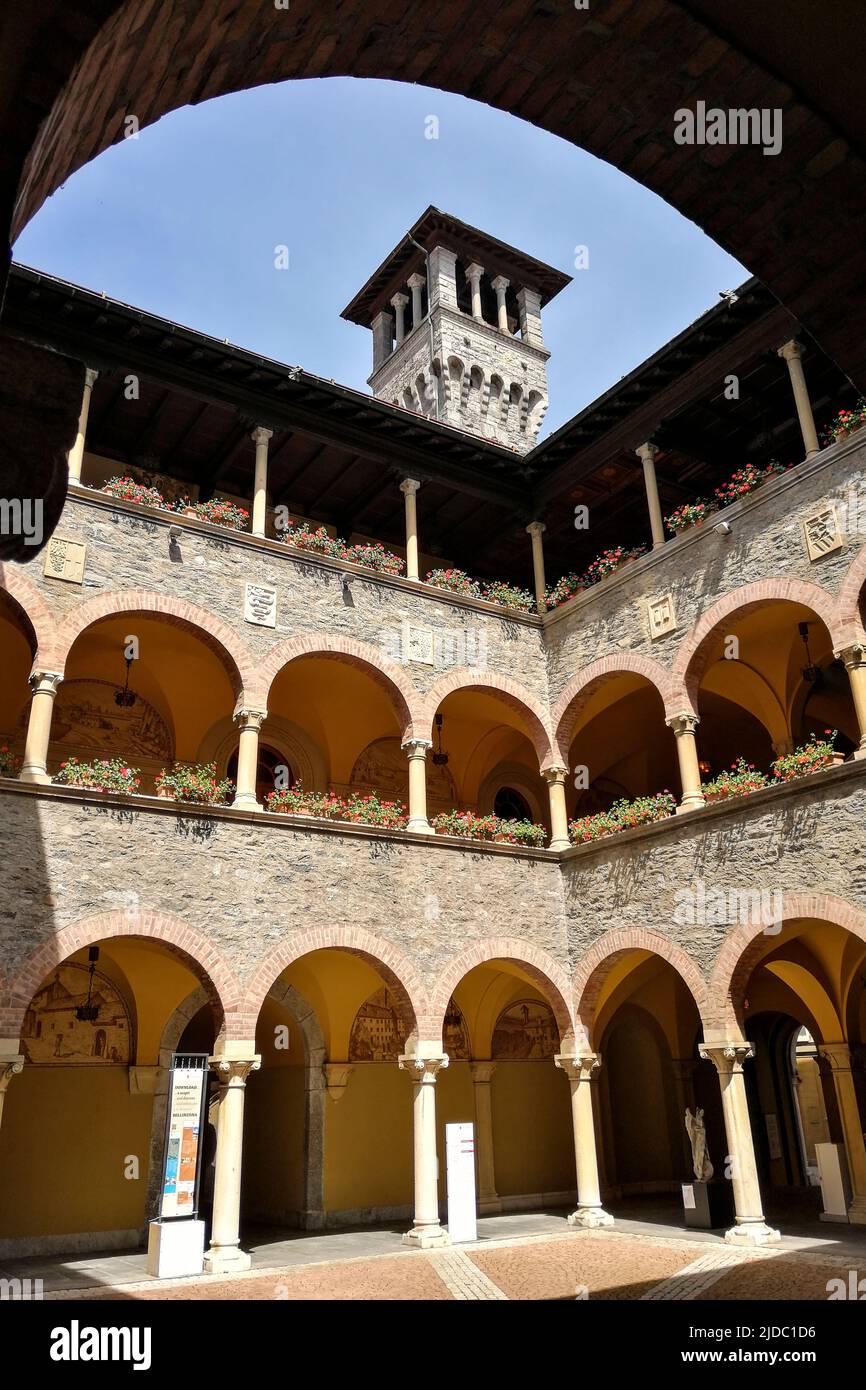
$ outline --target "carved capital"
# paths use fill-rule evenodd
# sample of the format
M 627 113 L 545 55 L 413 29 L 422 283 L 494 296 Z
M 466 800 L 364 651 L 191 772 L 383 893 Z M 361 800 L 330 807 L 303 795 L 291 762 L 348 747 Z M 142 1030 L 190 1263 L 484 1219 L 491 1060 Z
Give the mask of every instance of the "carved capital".
M 568 768 L 562 765 L 556 765 L 554 764 L 542 770 L 542 775 L 544 779 L 549 785 L 564 784 L 568 773 Z
M 425 275 L 417 272 L 408 277 L 407 282 L 410 289 L 419 290 L 425 287 L 427 282 Z
M 33 693 L 46 693 L 55 696 L 58 688 L 63 679 L 63 675 L 55 672 L 33 671 L 28 679 L 29 684 Z
M 674 732 L 677 737 L 688 734 L 694 735 L 700 722 L 699 715 L 683 712 L 667 718 L 666 723 Z
M 328 1062 L 323 1064 L 323 1070 L 327 1092 L 330 1099 L 335 1103 L 340 1100 L 346 1091 L 349 1078 L 354 1068 L 354 1064 L 343 1062 Z
M 866 644 L 855 642 L 843 648 L 834 651 L 835 658 L 842 660 L 848 671 L 859 669 L 866 665 Z
M 90 367 L 86 367 L 85 372 L 85 388 L 91 391 L 99 375 L 98 370 Z
M 658 447 L 651 442 L 647 441 L 638 446 L 635 450 L 636 455 L 645 463 L 653 463 L 659 452 Z
M 504 294 L 510 285 L 510 280 L 500 274 L 491 280 L 491 286 L 497 295 Z
M 474 1061 L 470 1062 L 470 1073 L 475 1084 L 489 1084 L 496 1069 L 497 1064 L 492 1061 L 486 1060 L 484 1061 Z
M 798 360 L 802 357 L 802 346 L 796 339 L 792 339 L 787 342 L 777 349 L 777 355 L 787 361 Z
M 447 1054 L 424 1057 L 404 1054 L 398 1057 L 398 1065 L 401 1070 L 406 1072 L 415 1083 L 426 1084 L 434 1084 L 440 1070 L 449 1067 L 449 1058 Z
M 19 1055 L 13 1057 L 0 1060 L 0 1097 L 4 1094 L 12 1078 L 22 1072 L 25 1060 L 23 1055 Z
M 601 1054 L 592 1052 L 572 1055 L 558 1054 L 553 1058 L 556 1066 L 566 1072 L 571 1082 L 589 1081 L 602 1064 Z
M 232 1058 L 221 1056 L 214 1056 L 209 1059 L 209 1064 L 214 1071 L 221 1086 L 242 1089 L 251 1073 L 260 1069 L 261 1063 L 261 1056 L 246 1058 Z
M 849 1045 L 841 1040 L 836 1042 L 818 1044 L 817 1050 L 820 1057 L 827 1061 L 831 1069 L 835 1073 L 848 1072 L 852 1070 L 853 1061 Z
M 399 292 L 391 298 L 390 303 L 395 309 L 406 306 L 409 302 L 409 296 L 403 293 Z
M 402 743 L 401 747 L 407 754 L 409 759 L 418 758 L 425 759 L 428 750 L 433 746 L 430 740 L 419 738 L 412 738 Z
M 529 523 L 525 529 L 528 534 L 533 537 L 537 536 L 539 537 L 545 532 L 546 528 L 544 523 L 536 520 Z
M 742 1072 L 744 1062 L 755 1055 L 752 1044 L 745 1042 L 729 1042 L 723 1044 L 715 1045 L 699 1044 L 699 1053 L 702 1059 L 711 1061 L 720 1075 L 728 1075 Z
M 265 711 L 250 709 L 242 709 L 234 712 L 233 719 L 241 731 L 252 728 L 258 732 L 267 716 Z
M 478 281 L 484 273 L 484 267 L 478 263 L 473 262 L 466 269 L 466 276 L 472 285 Z
M 420 481 L 416 479 L 407 477 L 400 484 L 400 491 L 405 495 L 413 495 L 417 493 L 421 485 Z
M 257 446 L 266 445 L 273 436 L 273 431 L 265 427 L 258 426 L 252 432 L 251 439 Z

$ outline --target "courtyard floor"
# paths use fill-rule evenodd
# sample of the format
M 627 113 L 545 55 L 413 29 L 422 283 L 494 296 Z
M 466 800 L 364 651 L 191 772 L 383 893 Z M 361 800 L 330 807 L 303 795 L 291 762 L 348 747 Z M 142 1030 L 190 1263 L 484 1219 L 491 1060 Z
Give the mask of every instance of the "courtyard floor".
M 158 1281 L 147 1276 L 143 1252 L 37 1257 L 1 1262 L 0 1277 L 42 1278 L 46 1299 L 214 1300 L 564 1300 L 587 1299 L 650 1300 L 827 1300 L 829 1280 L 866 1277 L 866 1229 L 807 1221 L 786 1228 L 780 1245 L 747 1253 L 726 1245 L 718 1233 L 683 1231 L 670 1208 L 643 1203 L 617 1211 L 617 1226 L 595 1233 L 568 1228 L 561 1213 L 511 1214 L 479 1220 L 477 1242 L 426 1252 L 403 1249 L 397 1228 L 381 1228 L 317 1234 L 254 1233 L 243 1243 L 253 1256 L 253 1269 L 230 1278 L 204 1277 Z

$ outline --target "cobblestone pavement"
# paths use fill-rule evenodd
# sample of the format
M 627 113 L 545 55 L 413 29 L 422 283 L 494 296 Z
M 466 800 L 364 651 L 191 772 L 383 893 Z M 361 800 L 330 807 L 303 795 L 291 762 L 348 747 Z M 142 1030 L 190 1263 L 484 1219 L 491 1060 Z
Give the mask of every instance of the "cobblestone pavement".
M 226 1279 L 191 1279 L 126 1283 L 113 1287 L 60 1290 L 45 1294 L 48 1299 L 149 1300 L 483 1301 L 570 1300 L 758 1300 L 827 1299 L 830 1279 L 850 1280 L 851 1257 L 770 1248 L 747 1252 L 720 1245 L 697 1253 L 694 1241 L 605 1231 L 531 1236 L 489 1242 L 485 1247 L 454 1247 L 312 1263 L 289 1268 L 252 1271 Z M 866 1260 L 857 1276 L 866 1275 Z

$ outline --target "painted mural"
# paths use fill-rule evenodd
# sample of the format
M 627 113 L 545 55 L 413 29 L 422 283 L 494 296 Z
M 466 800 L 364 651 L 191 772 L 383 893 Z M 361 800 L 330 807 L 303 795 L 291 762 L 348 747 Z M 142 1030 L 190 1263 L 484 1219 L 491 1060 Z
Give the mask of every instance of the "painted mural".
M 443 1035 L 443 1042 L 444 1050 L 451 1061 L 460 1060 L 469 1060 L 471 1055 L 468 1029 L 463 1014 L 452 997 L 449 1003 L 444 1022 Z
M 557 1026 L 552 1011 L 546 1002 L 539 1000 L 519 1000 L 509 1005 L 500 1015 L 494 1028 L 491 1053 L 493 1059 L 504 1060 L 552 1059 L 558 1050 L 560 1040 Z
M 25 1016 L 21 1046 L 27 1062 L 39 1065 L 128 1065 L 130 1061 L 130 1022 L 125 1003 L 112 981 L 98 972 L 94 972 L 90 1003 L 98 1009 L 94 1022 L 78 1020 L 76 1010 L 88 1000 L 89 967 L 66 963 L 55 970 L 51 978 L 34 996 Z
M 120 686 L 108 681 L 83 678 L 64 681 L 58 687 L 52 719 L 52 743 L 63 743 L 77 756 L 87 759 L 103 756 L 112 757 L 120 752 L 131 761 L 153 759 L 163 763 L 173 758 L 173 740 L 167 725 L 157 710 L 138 694 L 132 707 L 119 707 L 114 698 Z M 22 713 L 22 723 L 28 718 L 29 708 Z
M 382 987 L 369 997 L 358 1011 L 352 1027 L 349 1043 L 349 1061 L 396 1061 L 403 1050 L 403 1039 L 399 1016 L 393 994 L 387 987 Z

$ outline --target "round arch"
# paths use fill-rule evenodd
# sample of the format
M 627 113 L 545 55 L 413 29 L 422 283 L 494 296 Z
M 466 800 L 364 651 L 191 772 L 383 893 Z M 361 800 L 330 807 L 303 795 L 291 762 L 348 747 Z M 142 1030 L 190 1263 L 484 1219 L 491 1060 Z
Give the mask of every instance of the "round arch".
M 241 991 L 235 973 L 212 943 L 179 917 L 161 911 L 142 908 L 98 914 L 60 930 L 21 963 L 8 983 L 8 993 L 2 1013 L 2 1034 L 16 1039 L 20 1034 L 25 1014 L 32 998 L 49 972 L 73 954 L 89 945 L 119 937 L 144 938 L 161 942 L 169 952 L 176 955 L 200 978 L 214 1013 L 216 1031 L 230 1038 L 244 1037 L 236 1028 Z
M 686 712 L 698 713 L 697 703 L 698 691 L 712 643 L 732 620 L 736 621 L 757 609 L 777 603 L 792 603 L 811 609 L 826 627 L 835 647 L 842 641 L 842 630 L 838 620 L 836 603 L 826 591 L 814 585 L 792 579 L 763 579 L 730 591 L 724 595 L 703 614 L 678 650 L 672 666 L 668 716 Z
M 528 734 L 539 760 L 539 766 L 542 770 L 556 761 L 547 714 L 542 704 L 525 687 L 505 676 L 491 671 L 468 668 L 459 668 L 438 679 L 424 695 L 417 726 L 421 737 L 428 738 L 432 736 L 434 718 L 438 708 L 448 695 L 461 691 L 478 690 L 498 697 L 525 720 Z
M 289 663 L 305 656 L 345 661 L 363 671 L 385 690 L 395 709 L 400 724 L 403 741 L 411 737 L 417 724 L 417 710 L 420 706 L 420 697 L 414 686 L 397 664 L 386 657 L 373 645 L 333 634 L 324 633 L 298 635 L 281 642 L 271 649 L 259 666 L 256 675 L 256 689 L 262 692 L 265 708 L 275 679 Z
M 708 994 L 707 985 L 697 964 L 691 956 L 678 945 L 660 933 L 644 928 L 623 928 L 610 931 L 598 939 L 580 959 L 574 973 L 573 986 L 576 1014 L 579 1025 L 591 1037 L 596 1015 L 598 1001 L 603 985 L 615 963 L 634 951 L 649 952 L 669 963 L 682 979 L 694 1002 L 702 1025 L 706 1023 Z
M 42 595 L 35 585 L 7 564 L 0 564 L 0 592 L 3 596 L 3 604 L 13 616 L 21 620 L 30 643 L 34 661 L 34 669 L 59 670 L 59 644 L 55 620 Z
M 432 1037 L 442 1038 L 445 1015 L 450 999 L 463 977 L 476 966 L 499 960 L 513 962 L 524 970 L 552 1008 L 559 1031 L 561 1052 L 570 1054 L 576 1051 L 577 1040 L 569 979 L 566 972 L 552 957 L 529 941 L 517 938 L 494 938 L 473 944 L 453 958 L 438 975 L 430 1000 Z
M 264 709 L 266 705 L 257 703 L 263 697 L 256 683 L 253 659 L 247 647 L 224 622 L 207 611 L 185 600 L 149 591 L 133 589 L 106 593 L 84 603 L 72 611 L 61 625 L 58 634 L 58 669 L 62 675 L 73 644 L 88 628 L 109 617 L 139 615 L 163 620 L 185 629 L 211 649 L 224 667 L 232 684 L 239 708 L 245 704 Z
M 591 696 L 599 687 L 621 675 L 632 674 L 642 677 L 657 691 L 666 710 L 670 703 L 670 675 L 657 661 L 638 653 L 621 653 L 597 659 L 585 667 L 569 680 L 552 707 L 551 719 L 557 755 L 566 765 L 576 723 L 581 711 Z
M 766 952 L 767 940 L 766 926 L 781 927 L 798 920 L 817 920 L 840 926 L 866 944 L 866 911 L 836 895 L 817 893 L 783 893 L 779 911 L 774 910 L 771 922 L 740 924 L 727 935 L 721 946 L 709 980 L 707 992 L 706 1025 L 740 1035 L 744 1021 L 743 1012 L 737 1001 L 755 965 Z
M 834 640 L 834 646 L 838 649 L 856 642 L 866 642 L 866 629 L 864 625 L 861 603 L 866 582 L 866 545 L 856 553 L 846 573 L 837 598 L 839 640 Z
M 241 1006 L 241 1014 L 248 1030 L 244 1036 L 254 1037 L 258 1016 L 265 998 L 270 995 L 281 974 L 292 964 L 306 955 L 320 950 L 337 949 L 362 958 L 379 973 L 394 995 L 406 1033 L 406 1051 L 413 1051 L 420 1038 L 427 1039 L 426 1025 L 430 1014 L 426 991 L 411 961 L 394 944 L 359 927 L 331 927 L 312 928 L 292 934 L 278 945 L 261 961 L 246 987 Z

